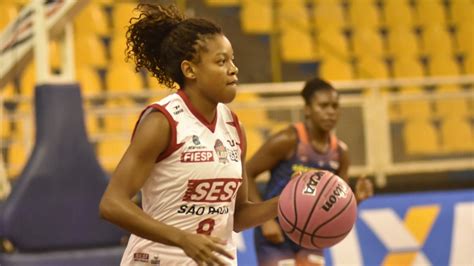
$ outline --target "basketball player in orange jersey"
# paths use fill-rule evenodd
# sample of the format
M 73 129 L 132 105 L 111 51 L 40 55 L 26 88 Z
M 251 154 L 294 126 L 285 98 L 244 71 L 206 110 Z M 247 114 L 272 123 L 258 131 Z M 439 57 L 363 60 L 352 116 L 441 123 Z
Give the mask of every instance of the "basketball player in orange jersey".
M 257 202 L 278 196 L 289 181 L 291 176 L 297 173 L 315 169 L 320 169 L 330 171 L 348 181 L 349 158 L 347 145 L 340 140 L 332 133 L 339 116 L 339 93 L 327 82 L 319 78 L 315 78 L 307 81 L 301 93 L 305 103 L 304 111 L 305 121 L 294 124 L 269 138 L 247 163 L 247 171 L 249 179 L 249 197 L 251 201 Z M 255 230 L 255 245 L 259 266 L 280 265 L 324 265 L 323 251 L 309 250 L 298 246 L 285 236 L 280 227 L 277 220 L 271 219 Z M 374 188 L 368 179 L 360 178 L 356 185 L 356 196 L 359 201 L 371 196 Z M 262 197 L 257 189 L 255 179 L 258 175 L 267 170 L 271 170 L 271 176 Z
M 277 198 L 261 203 L 247 202 L 247 182 L 244 164 L 246 145 L 245 133 L 237 117 L 225 104 L 231 102 L 236 94 L 238 68 L 233 64 L 234 56 L 231 44 L 218 25 L 201 18 L 184 18 L 174 6 L 139 5 L 138 9 L 141 13 L 138 18 L 132 19 L 127 34 L 127 55 L 135 61 L 137 70 L 143 67 L 150 71 L 161 83 L 171 87 L 177 82 L 180 90 L 145 108 L 138 121 L 130 144 L 112 176 L 100 204 L 100 212 L 102 217 L 132 233 L 120 265 L 237 265 L 236 248 L 232 240 L 232 231 L 240 231 L 260 224 L 277 216 Z M 140 189 L 142 193 L 142 208 L 137 207 L 131 199 Z

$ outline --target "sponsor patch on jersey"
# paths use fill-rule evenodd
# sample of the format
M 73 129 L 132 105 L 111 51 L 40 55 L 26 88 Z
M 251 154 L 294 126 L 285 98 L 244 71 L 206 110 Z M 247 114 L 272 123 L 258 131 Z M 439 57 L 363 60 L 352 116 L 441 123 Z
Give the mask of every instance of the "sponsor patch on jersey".
M 217 139 L 214 146 L 214 149 L 219 159 L 219 162 L 224 164 L 228 163 L 228 153 L 226 148 L 223 143 L 220 139 Z
M 181 155 L 180 161 L 184 163 L 203 162 L 209 162 L 214 161 L 214 156 L 213 151 L 186 151 L 188 152 L 183 152 Z
M 173 114 L 176 115 L 180 114 L 180 113 L 184 112 L 184 109 L 179 105 L 177 105 L 173 107 L 174 109 Z
M 158 256 L 156 255 L 155 254 L 151 260 L 150 258 L 150 264 L 153 265 L 159 266 L 160 264 L 160 260 Z
M 201 142 L 200 141 L 198 136 L 197 135 L 193 135 L 192 138 L 193 144 L 196 145 L 200 145 Z
M 239 162 L 240 156 L 240 154 L 239 149 L 229 149 L 228 151 L 229 155 L 229 159 L 232 161 L 237 162 Z
M 241 178 L 214 178 L 210 179 L 192 179 L 188 181 L 187 189 L 184 196 L 182 200 L 188 202 L 231 202 L 235 196 L 238 189 L 241 183 Z
M 137 262 L 143 262 L 148 263 L 149 259 L 149 254 L 145 253 L 138 252 L 133 254 L 133 260 Z

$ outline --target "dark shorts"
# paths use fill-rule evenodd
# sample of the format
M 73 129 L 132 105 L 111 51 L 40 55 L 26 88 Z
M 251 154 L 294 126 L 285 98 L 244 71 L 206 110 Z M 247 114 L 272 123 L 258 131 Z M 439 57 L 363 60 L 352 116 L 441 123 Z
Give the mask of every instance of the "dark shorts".
M 294 265 L 297 260 L 299 265 L 324 265 L 324 256 L 322 250 L 310 250 L 299 246 L 293 242 L 285 235 L 285 241 L 280 244 L 274 244 L 270 242 L 262 235 L 261 228 L 259 227 L 254 229 L 254 242 L 259 266 L 269 266 L 290 265 Z M 293 264 L 290 262 L 293 261 Z

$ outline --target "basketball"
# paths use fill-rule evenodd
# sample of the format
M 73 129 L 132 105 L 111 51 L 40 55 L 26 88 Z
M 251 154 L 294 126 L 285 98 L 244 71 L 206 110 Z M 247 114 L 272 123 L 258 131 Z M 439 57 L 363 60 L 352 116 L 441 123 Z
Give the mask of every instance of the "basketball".
M 291 240 L 300 246 L 310 249 L 319 249 L 331 247 L 344 239 L 351 230 L 355 223 L 357 215 L 357 207 L 356 200 L 352 191 L 345 181 L 337 175 L 327 171 L 309 171 L 301 175 L 294 177 L 285 187 L 280 196 L 278 205 L 278 218 L 282 229 Z

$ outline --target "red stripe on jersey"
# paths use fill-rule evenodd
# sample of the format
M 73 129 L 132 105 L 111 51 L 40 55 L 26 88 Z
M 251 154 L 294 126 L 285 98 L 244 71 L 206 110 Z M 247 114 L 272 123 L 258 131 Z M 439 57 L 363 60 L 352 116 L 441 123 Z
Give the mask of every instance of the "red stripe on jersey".
M 186 94 L 183 89 L 179 89 L 177 93 L 183 100 L 188 108 L 195 117 L 212 132 L 214 133 L 216 125 L 218 112 L 216 112 L 216 114 L 211 122 L 208 122 L 204 116 L 194 107 Z
M 183 143 L 177 143 L 177 137 L 176 128 L 178 124 L 171 116 L 167 110 L 165 109 L 166 105 L 162 106 L 158 104 L 155 103 L 148 106 L 142 111 L 133 131 L 132 136 L 132 140 L 136 132 L 138 125 L 142 118 L 145 112 L 150 108 L 152 108 L 162 113 L 168 121 L 171 131 L 170 142 L 169 142 L 167 147 L 164 152 L 161 153 L 158 157 L 155 162 L 158 162 L 166 158 L 171 154 L 185 144 Z
M 234 126 L 237 130 L 237 131 L 239 138 L 239 144 L 241 151 L 244 151 L 247 145 L 246 140 L 243 136 L 242 129 L 237 115 L 232 111 L 231 112 L 233 119 L 233 121 L 231 122 L 227 122 L 227 124 Z

